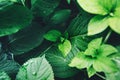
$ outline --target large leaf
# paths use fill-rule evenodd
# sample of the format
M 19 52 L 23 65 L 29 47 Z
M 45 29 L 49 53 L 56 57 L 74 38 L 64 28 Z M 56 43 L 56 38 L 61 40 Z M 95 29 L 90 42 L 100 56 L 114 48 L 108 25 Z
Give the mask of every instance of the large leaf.
M 44 56 L 43 57 L 39 57 L 35 58 L 29 60 L 25 63 L 23 65 L 20 69 L 17 75 L 16 80 L 54 80 L 53 72 L 51 67 L 47 60 L 46 60 Z
M 10 78 L 5 72 L 1 71 L 0 74 L 0 80 L 12 80 Z
M 19 65 L 19 64 L 12 60 L 2 60 L 4 61 L 0 61 L 0 71 L 4 71 L 9 74 L 12 74 L 17 73 L 18 70 L 20 66 Z
M 102 56 L 108 56 L 114 53 L 118 52 L 118 50 L 114 47 L 111 45 L 105 44 L 104 46 L 104 44 L 99 48 L 101 49 L 99 49 Z
M 54 9 L 59 5 L 60 0 L 31 0 L 32 8 L 31 8 L 35 16 L 42 17 L 44 18 L 48 16 L 52 13 L 53 13 Z
M 53 68 L 53 70 L 55 74 L 56 77 L 62 78 L 66 78 L 74 76 L 78 71 L 74 68 L 69 67 L 68 65 L 73 57 L 74 57 L 76 53 L 78 53 L 79 50 L 75 47 L 73 48 L 69 54 L 65 57 L 63 57 L 61 52 L 55 47 L 53 47 L 46 52 L 46 57 L 48 61 L 49 61 Z
M 43 40 L 43 36 L 45 33 L 47 29 L 47 27 L 45 27 L 43 28 L 40 24 L 32 22 L 34 23 L 30 24 L 32 25 L 28 27 L 23 30 L 22 30 L 17 33 L 13 35 L 9 36 L 10 41 L 9 42 L 9 49 L 12 53 L 16 55 L 21 54 L 22 54 L 29 51 L 30 50 L 31 50 L 36 47 L 40 45 Z
M 110 11 L 108 10 L 103 6 L 105 6 L 104 3 L 105 5 L 105 1 L 108 3 L 109 3 L 111 2 L 108 2 L 109 0 L 102 1 L 100 0 L 77 0 L 78 4 L 86 11 L 90 13 L 96 14 L 105 15 Z M 108 5 L 106 5 L 109 6 L 110 5 L 112 4 L 110 4 Z
M 118 69 L 116 65 L 110 58 L 105 57 L 101 57 L 96 60 L 95 61 L 93 64 L 94 69 L 99 72 L 112 73 L 117 72 Z
M 32 18 L 32 14 L 30 10 L 25 7 L 24 7 L 21 5 L 16 4 L 12 4 L 8 6 L 1 10 L 0 11 L 0 36 L 3 36 L 8 35 L 14 33 L 15 33 L 21 29 L 27 26 L 31 23 Z
M 108 26 L 108 18 L 103 16 L 98 16 L 100 15 L 93 17 L 90 21 L 88 25 L 88 35 L 92 35 L 100 33 L 104 31 Z
M 120 17 L 111 17 L 109 20 L 109 25 L 112 30 L 119 34 L 120 34 L 120 26 L 119 28 L 120 22 Z
M 79 14 L 73 19 L 68 27 L 67 31 L 71 37 L 72 36 L 73 36 L 85 34 L 87 33 L 87 29 L 88 23 L 92 16 L 90 14 L 86 13 L 83 11 L 82 10 L 80 14 Z

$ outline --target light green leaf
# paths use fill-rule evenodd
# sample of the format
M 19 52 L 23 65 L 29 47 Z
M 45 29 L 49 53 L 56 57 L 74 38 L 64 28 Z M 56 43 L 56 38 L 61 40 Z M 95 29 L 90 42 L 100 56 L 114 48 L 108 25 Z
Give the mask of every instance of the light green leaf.
M 3 36 L 12 34 L 17 32 L 21 29 L 22 29 L 30 24 L 32 20 L 32 14 L 30 10 L 25 7 L 21 6 L 23 5 L 14 4 L 13 5 L 9 5 L 11 6 L 5 8 L 0 11 L 0 36 Z
M 88 35 L 93 35 L 103 32 L 108 26 L 108 17 L 101 16 L 97 15 L 98 16 L 93 17 L 90 21 L 88 25 Z
M 15 34 L 9 36 L 9 45 L 8 43 L 9 51 L 10 51 L 15 55 L 17 55 L 24 54 L 24 53 L 29 51 L 35 48 L 36 47 L 38 47 L 42 42 L 44 38 L 43 37 L 43 36 L 47 30 L 48 27 L 44 27 L 39 24 L 39 23 L 34 22 L 28 27 L 27 27 L 24 29 L 20 31 Z
M 50 41 L 55 42 L 59 39 L 62 34 L 60 32 L 56 30 L 50 30 L 52 31 L 48 31 L 44 36 L 45 39 Z
M 28 60 L 26 63 L 25 62 L 21 68 L 20 68 L 16 78 L 16 80 L 54 80 L 54 78 L 52 68 L 48 62 L 45 58 L 45 56 L 41 57 L 39 57 Z
M 118 72 L 114 73 L 108 73 L 104 74 L 106 75 L 106 80 L 120 80 L 120 69 Z
M 71 44 L 69 40 L 65 39 L 63 42 L 58 44 L 58 47 L 60 51 L 61 51 L 63 56 L 66 57 L 69 52 L 70 52 L 71 48 Z
M 83 52 L 79 52 L 81 53 L 78 53 L 78 55 L 74 57 L 69 65 L 71 67 L 78 67 L 76 68 L 81 69 L 89 67 L 92 65 L 93 61 L 91 58 L 85 56 Z
M 102 38 L 95 38 L 97 39 L 93 39 L 88 45 L 88 48 L 92 48 L 97 49 L 101 46 L 102 42 Z
M 116 48 L 111 45 L 105 44 L 103 44 L 100 48 L 99 50 L 101 55 L 104 56 L 108 56 L 114 53 L 118 52 L 118 50 Z
M 12 80 L 10 78 L 5 72 L 1 71 L 0 72 L 0 80 Z
M 71 0 L 67 0 L 67 3 L 70 4 Z
M 56 11 L 50 19 L 50 23 L 53 24 L 59 24 L 64 22 L 70 17 L 71 11 L 70 9 L 65 9 L 57 11 Z
M 93 66 L 94 69 L 99 72 L 112 73 L 117 71 L 118 69 L 116 65 L 110 58 L 104 57 L 99 57 L 101 58 L 96 58 L 98 59 L 94 61 Z
M 45 18 L 47 17 L 54 12 L 55 8 L 59 5 L 60 1 L 61 0 L 31 0 L 31 5 L 32 3 L 31 7 L 32 5 L 31 9 L 33 12 L 35 16 Z
M 99 52 L 98 54 L 97 49 L 93 48 L 89 48 L 85 50 L 84 54 L 89 56 L 94 57 L 98 56 Z
M 94 68 L 91 66 L 92 67 L 88 67 L 87 70 L 87 71 L 89 78 L 93 76 L 93 74 L 94 76 L 96 72 Z
M 62 56 L 62 53 L 57 49 L 59 48 L 53 47 L 49 49 L 46 53 L 46 58 L 50 63 L 51 64 L 56 77 L 62 78 L 66 78 L 74 76 L 77 72 L 78 74 L 78 70 L 75 68 L 69 67 L 68 65 L 73 57 L 80 51 L 75 47 L 72 47 L 72 48 L 69 54 L 65 57 Z
M 105 3 L 102 3 L 105 1 L 97 0 L 77 0 L 78 4 L 86 11 L 90 13 L 96 14 L 105 15 L 109 12 L 108 11 L 104 6 Z M 106 0 L 106 2 L 107 2 L 107 1 Z M 105 6 L 106 6 L 106 5 L 105 4 Z
M 119 34 L 120 34 L 120 26 L 119 28 L 120 22 L 120 17 L 113 17 L 109 18 L 109 25 L 112 30 Z

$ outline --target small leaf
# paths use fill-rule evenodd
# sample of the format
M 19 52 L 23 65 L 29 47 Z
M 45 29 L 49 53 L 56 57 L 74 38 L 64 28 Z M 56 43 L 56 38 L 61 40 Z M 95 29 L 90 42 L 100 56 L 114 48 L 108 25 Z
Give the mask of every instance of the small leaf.
M 67 0 L 67 3 L 70 4 L 71 0 Z
M 93 39 L 88 45 L 88 48 L 92 48 L 97 49 L 101 46 L 102 42 L 102 38 L 95 38 L 97 39 Z
M 120 17 L 113 17 L 109 18 L 109 24 L 111 29 L 117 33 L 120 34 L 120 26 L 119 28 L 120 22 Z
M 65 39 L 63 42 L 63 43 L 58 44 L 58 47 L 59 49 L 62 53 L 65 58 L 70 51 L 71 49 L 71 44 L 69 40 Z
M 45 39 L 50 41 L 55 42 L 60 38 L 61 34 L 59 31 L 55 30 L 50 30 L 52 31 L 48 31 L 44 36 Z
M 88 25 L 88 35 L 93 35 L 103 32 L 108 26 L 108 18 L 103 16 L 98 16 L 100 15 L 93 17 L 90 21 Z
M 114 53 L 115 53 L 119 51 L 114 47 L 110 45 L 106 44 L 104 44 L 100 47 L 99 51 L 100 49 L 100 54 L 103 56 L 108 56 Z
M 105 57 L 102 57 L 98 58 L 98 59 L 94 61 L 93 66 L 94 69 L 99 72 L 112 73 L 118 71 L 118 69 L 116 65 L 110 58 Z
M 87 67 L 87 71 L 89 78 L 93 76 L 93 74 L 94 76 L 96 72 L 94 68 L 92 66 L 88 68 Z
M 0 71 L 0 80 L 11 80 L 9 76 L 4 72 Z
M 67 9 L 62 10 L 56 11 L 50 19 L 50 23 L 53 24 L 59 24 L 65 22 L 70 16 L 71 10 Z
M 77 0 L 78 4 L 86 11 L 90 13 L 96 14 L 105 15 L 109 12 L 107 11 L 109 10 L 105 9 L 106 8 L 102 5 L 105 4 L 104 2 L 100 0 Z M 106 2 L 107 2 L 107 1 L 106 0 Z M 105 5 L 105 6 L 106 6 L 107 5 Z
M 26 63 L 25 62 L 21 68 L 20 68 L 16 78 L 16 80 L 54 80 L 54 78 L 52 68 L 45 58 L 44 55 L 43 57 L 39 57 L 28 60 Z
M 76 68 L 81 69 L 89 67 L 92 65 L 93 61 L 91 58 L 85 56 L 83 52 L 79 52 L 81 53 L 78 53 L 78 55 L 72 59 L 71 63 L 68 65 L 71 67 L 78 67 Z

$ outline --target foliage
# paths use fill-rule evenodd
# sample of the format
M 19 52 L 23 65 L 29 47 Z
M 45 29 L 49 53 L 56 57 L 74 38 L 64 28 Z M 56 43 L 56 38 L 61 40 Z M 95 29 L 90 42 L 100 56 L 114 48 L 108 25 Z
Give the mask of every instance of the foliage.
M 120 80 L 120 40 L 120 12 L 119 14 L 120 8 L 120 0 L 0 0 L 0 80 Z

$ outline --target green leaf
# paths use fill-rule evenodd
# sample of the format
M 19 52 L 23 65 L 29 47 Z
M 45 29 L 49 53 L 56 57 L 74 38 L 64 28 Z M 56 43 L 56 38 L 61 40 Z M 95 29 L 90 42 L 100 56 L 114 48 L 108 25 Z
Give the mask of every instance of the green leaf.
M 115 73 L 111 73 L 107 74 L 109 73 L 105 74 L 106 76 L 106 80 L 120 80 L 120 69 L 119 71 Z
M 69 54 L 65 57 L 63 57 L 61 53 L 58 49 L 59 48 L 53 47 L 49 49 L 46 53 L 46 58 L 50 63 L 51 64 L 56 77 L 62 78 L 66 78 L 74 76 L 77 72 L 78 74 L 78 70 L 76 68 L 72 68 L 68 66 L 68 65 L 73 57 L 76 56 L 74 55 L 80 51 L 75 47 L 72 47 L 72 48 Z
M 21 29 L 22 29 L 30 24 L 32 19 L 32 15 L 31 11 L 27 9 L 27 8 L 17 4 L 12 4 L 14 5 L 9 5 L 11 6 L 7 7 L 0 11 L 0 36 L 3 36 L 12 34 L 17 32 Z
M 44 55 L 43 57 L 39 57 L 28 60 L 26 63 L 25 62 L 21 68 L 20 68 L 16 78 L 16 80 L 54 80 L 54 78 L 52 68 L 48 62 L 45 58 Z
M 97 39 L 93 39 L 88 45 L 88 48 L 92 48 L 97 49 L 101 46 L 102 42 L 102 38 L 95 38 Z
M 90 13 L 95 14 L 105 15 L 109 12 L 107 11 L 109 10 L 105 9 L 104 4 L 105 4 L 104 1 L 98 0 L 77 0 L 78 4 L 86 11 Z M 107 1 L 105 0 L 107 3 L 108 0 Z M 109 6 L 108 4 L 107 6 Z M 105 5 L 105 6 L 106 6 L 107 5 Z
M 82 35 L 87 33 L 87 29 L 89 20 L 91 19 L 92 15 L 89 14 L 83 11 L 81 11 L 70 23 L 70 24 L 67 29 L 67 33 L 68 32 L 70 36 Z
M 89 67 L 92 65 L 93 61 L 91 58 L 85 56 L 83 52 L 79 52 L 77 56 L 74 57 L 69 65 L 71 67 L 78 67 L 76 68 L 81 69 Z
M 112 45 L 104 44 L 100 47 L 99 51 L 100 49 L 100 54 L 103 56 L 108 56 L 114 53 L 118 52 L 118 50 L 114 47 Z
M 65 39 L 63 42 L 58 44 L 58 47 L 60 51 L 61 51 L 63 56 L 66 57 L 69 52 L 70 52 L 71 48 L 71 44 L 69 40 Z
M 110 58 L 104 57 L 99 57 L 101 58 L 96 58 L 98 59 L 94 61 L 93 66 L 94 69 L 99 72 L 112 73 L 118 71 L 118 69 L 116 65 Z
M 88 35 L 93 35 L 103 32 L 108 26 L 108 18 L 103 16 L 98 15 L 94 17 L 90 20 L 90 21 L 88 25 Z
M 67 3 L 70 4 L 71 0 L 67 0 Z
M 56 30 L 50 30 L 52 31 L 48 31 L 44 36 L 45 39 L 50 41 L 55 42 L 59 39 L 62 34 L 60 32 Z
M 5 72 L 1 71 L 0 72 L 0 80 L 12 80 L 10 78 Z
M 60 1 L 61 0 L 31 0 L 32 8 L 31 9 L 33 12 L 35 16 L 45 18 L 49 16 L 50 14 L 54 12 L 55 8 L 59 5 Z
M 89 78 L 93 76 L 93 74 L 94 76 L 96 72 L 94 68 L 93 67 L 89 67 L 88 69 L 87 67 L 87 71 Z
M 6 8 L 7 7 L 12 6 L 10 5 L 14 5 L 12 4 L 14 3 L 9 0 L 0 0 L 0 11 Z
M 59 24 L 64 22 L 70 17 L 71 11 L 70 9 L 65 9 L 57 11 L 56 11 L 50 19 L 50 23 L 53 24 Z
M 47 28 L 49 27 L 42 27 L 39 23 L 35 22 L 34 22 L 28 27 L 27 27 L 24 29 L 20 31 L 15 34 L 9 36 L 9 40 L 10 40 L 8 45 L 9 47 L 9 51 L 10 51 L 15 55 L 17 55 L 22 54 L 31 50 L 35 48 L 36 47 L 38 47 L 42 42 L 44 38 L 43 37 L 43 36 L 48 29 Z
M 0 61 L 0 71 L 4 71 L 8 74 L 13 75 L 11 74 L 17 73 L 20 66 L 18 63 L 12 60 L 2 60 L 4 61 Z
M 119 28 L 120 22 L 120 17 L 113 17 L 109 18 L 109 24 L 111 29 L 117 33 L 120 34 L 120 26 Z
M 98 54 L 97 49 L 93 48 L 89 48 L 85 50 L 84 54 L 89 56 L 94 57 L 98 56 L 99 52 Z

